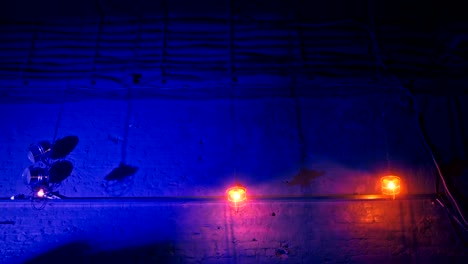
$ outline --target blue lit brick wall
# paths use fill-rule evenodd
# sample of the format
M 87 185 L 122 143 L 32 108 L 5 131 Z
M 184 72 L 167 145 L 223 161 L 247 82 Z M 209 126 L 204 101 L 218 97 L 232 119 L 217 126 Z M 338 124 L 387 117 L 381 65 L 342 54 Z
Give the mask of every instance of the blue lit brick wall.
M 67 157 L 75 166 L 72 174 L 57 190 L 68 197 L 111 196 L 116 194 L 106 191 L 104 177 L 121 162 L 127 117 L 129 126 L 126 162 L 139 168 L 124 196 L 155 196 L 222 195 L 225 189 L 237 180 L 246 185 L 250 194 L 296 195 L 303 194 L 362 194 L 379 192 L 378 179 L 387 169 L 387 148 L 393 170 L 404 178 L 403 193 L 432 193 L 434 184 L 433 168 L 420 141 L 412 112 L 397 104 L 387 112 L 386 121 L 382 119 L 384 96 L 375 95 L 345 98 L 269 99 L 236 100 L 233 109 L 229 100 L 133 100 L 129 113 L 127 102 L 120 100 L 65 102 L 58 128 L 57 136 L 76 135 L 81 139 L 75 150 Z M 57 249 L 59 262 L 67 255 L 76 255 L 77 262 L 100 261 L 117 257 L 132 262 L 139 257 L 143 262 L 208 263 L 268 263 L 282 261 L 293 263 L 328 262 L 369 263 L 379 261 L 437 262 L 447 257 L 462 261 L 466 253 L 459 247 L 450 224 L 438 205 L 426 200 L 414 201 L 311 203 L 250 203 L 237 215 L 223 203 L 158 204 L 120 203 L 51 203 L 39 212 L 26 203 L 2 201 L 1 249 L 2 261 L 16 263 Z M 6 197 L 28 191 L 20 176 L 22 170 L 30 164 L 25 153 L 28 145 L 42 139 L 52 140 L 61 104 L 2 104 L 2 124 L 1 145 L 2 161 L 1 196 Z M 297 176 L 302 164 L 310 173 L 305 179 Z M 435 100 L 426 113 L 437 113 L 438 105 Z M 385 143 L 384 126 L 389 141 L 388 148 Z M 441 113 L 432 120 L 444 120 Z
M 74 166 L 72 174 L 57 190 L 67 197 L 91 197 L 128 196 L 133 197 L 222 195 L 225 189 L 237 181 L 247 186 L 249 195 L 372 194 L 380 192 L 379 177 L 389 173 L 401 175 L 403 194 L 434 193 L 435 169 L 421 141 L 412 104 L 400 88 L 401 84 L 420 94 L 444 91 L 458 93 L 467 83 L 460 57 L 467 53 L 461 37 L 466 26 L 456 16 L 464 8 L 440 6 L 424 2 L 390 1 L 383 3 L 342 1 L 208 0 L 114 1 L 104 0 L 52 1 L 16 1 L 0 9 L 0 190 L 0 262 L 18 263 L 35 257 L 41 263 L 102 263 L 107 262 L 142 263 L 311 263 L 466 262 L 466 252 L 460 247 L 441 208 L 429 200 L 413 201 L 311 203 L 250 203 L 237 215 L 223 203 L 157 204 L 117 202 L 80 203 L 76 202 L 50 203 L 41 211 L 33 210 L 28 202 L 10 202 L 8 196 L 30 192 L 20 179 L 21 172 L 28 166 L 27 147 L 35 142 L 71 135 L 79 136 L 79 144 L 67 158 Z M 467 123 L 466 99 L 461 96 L 459 110 L 454 102 L 454 96 L 422 96 L 418 96 L 418 110 L 422 111 L 428 136 L 450 184 L 462 193 L 467 189 L 468 147 L 463 124 Z M 109 187 L 103 178 L 123 161 L 139 168 L 132 180 Z M 130 106 L 125 99 L 130 87 L 133 99 Z M 233 106 L 228 98 L 232 93 L 237 96 Z M 421 5 L 430 11 L 420 13 Z
M 96 263 L 100 262 L 131 263 L 279 263 L 372 263 L 376 262 L 435 263 L 447 261 L 460 263 L 468 258 L 467 253 L 457 242 L 447 218 L 439 206 L 427 201 L 386 201 L 382 202 L 330 202 L 314 203 L 256 202 L 249 204 L 237 213 L 230 207 L 222 203 L 151 204 L 147 203 L 86 203 L 80 202 L 50 203 L 41 211 L 34 210 L 26 203 L 3 204 L 2 217 L 15 223 L 2 226 L 0 245 L 0 262 L 5 263 L 17 263 L 28 259 L 35 263 Z
M 60 115 L 61 104 L 4 104 L 0 106 L 3 113 L 9 113 L 1 116 L 2 130 L 0 147 L 2 158 L 1 196 L 7 197 L 26 191 L 21 179 L 21 173 L 30 163 L 27 159 L 27 146 L 40 140 L 52 140 L 57 126 L 57 139 L 71 134 L 79 137 L 79 142 L 75 150 L 66 158 L 74 164 L 72 175 L 64 181 L 59 190 L 64 195 L 73 197 L 94 196 L 113 196 L 103 187 L 104 177 L 123 161 L 139 168 L 125 195 L 135 196 L 190 195 L 217 195 L 236 180 L 248 185 L 250 191 L 259 194 L 296 194 L 300 193 L 331 194 L 375 193 L 379 191 L 378 178 L 388 172 L 397 173 L 405 177 L 404 193 L 425 193 L 433 190 L 433 166 L 420 140 L 413 112 L 403 109 L 395 110 L 388 108 L 385 120 L 382 114 L 386 100 L 383 94 L 359 97 L 320 99 L 266 99 L 236 100 L 232 105 L 230 100 L 132 100 L 130 109 L 124 100 L 93 100 L 81 102 L 65 102 Z M 298 174 L 302 166 L 310 173 L 301 179 Z M 127 136 L 125 129 L 128 124 Z

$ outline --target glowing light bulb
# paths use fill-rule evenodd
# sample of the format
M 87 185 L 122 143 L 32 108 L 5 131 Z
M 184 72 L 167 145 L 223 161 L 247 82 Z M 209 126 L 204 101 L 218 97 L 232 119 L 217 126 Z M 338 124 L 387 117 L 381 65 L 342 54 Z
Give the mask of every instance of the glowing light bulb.
M 399 177 L 397 176 L 391 175 L 387 175 L 389 176 L 382 177 L 381 180 L 381 186 L 382 194 L 387 195 L 392 195 L 394 200 L 395 199 L 395 195 L 399 194 L 401 190 L 401 181 Z
M 45 194 L 43 189 L 39 189 L 38 193 L 37 191 L 37 196 L 39 197 L 43 197 Z
M 241 196 L 239 192 L 235 191 L 232 193 L 231 192 L 231 196 L 233 201 L 238 202 L 241 198 Z
M 227 198 L 228 201 L 231 206 L 236 208 L 236 210 L 240 207 L 244 206 L 247 198 L 246 197 L 246 188 L 245 188 L 241 186 L 235 186 L 226 190 Z

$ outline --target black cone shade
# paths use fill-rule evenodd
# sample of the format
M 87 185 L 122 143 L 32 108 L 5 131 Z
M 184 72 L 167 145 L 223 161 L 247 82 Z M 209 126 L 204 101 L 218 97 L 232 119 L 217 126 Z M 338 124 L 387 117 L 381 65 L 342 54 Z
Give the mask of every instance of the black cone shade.
M 52 183 L 60 183 L 70 175 L 73 169 L 73 166 L 71 162 L 67 161 L 59 161 L 54 163 L 51 167 L 49 171 L 49 182 Z
M 59 139 L 53 144 L 51 152 L 50 158 L 55 159 L 60 159 L 65 157 L 72 152 L 77 145 L 79 140 L 80 139 L 76 136 L 67 136 L 60 139 Z

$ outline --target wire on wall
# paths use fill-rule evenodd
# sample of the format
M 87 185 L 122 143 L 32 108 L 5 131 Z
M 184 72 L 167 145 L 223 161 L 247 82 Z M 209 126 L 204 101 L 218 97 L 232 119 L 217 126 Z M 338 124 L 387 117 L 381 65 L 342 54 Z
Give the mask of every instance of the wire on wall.
M 63 97 L 59 111 L 54 132 L 53 140 L 52 141 L 52 145 L 55 143 L 58 132 L 58 128 L 59 128 L 63 112 L 64 106 L 65 103 L 67 99 L 67 95 L 69 87 L 69 80 L 67 80 L 67 85 L 63 92 Z
M 387 130 L 386 123 L 386 110 L 384 110 L 383 114 L 382 112 L 383 122 L 383 131 L 385 143 L 385 154 L 387 170 L 387 173 L 390 173 L 391 166 L 389 150 L 389 143 Z
M 228 72 L 230 80 L 230 94 L 229 92 L 230 100 L 230 112 L 232 123 L 232 134 L 234 157 L 234 179 L 236 184 L 238 184 L 238 180 L 237 176 L 238 172 L 237 139 L 236 136 L 237 132 L 236 127 L 235 102 L 235 83 L 237 79 L 234 73 L 234 47 L 235 49 L 234 40 L 234 17 L 235 13 L 236 1 L 234 0 L 230 0 L 229 7 L 229 16 L 227 26 L 228 24 L 228 45 L 229 49 L 228 60 L 229 63 L 228 68 Z
M 460 224 L 463 228 L 468 231 L 468 223 L 465 218 L 461 210 L 459 205 L 449 189 L 446 182 L 445 177 L 442 172 L 432 149 L 429 145 L 422 126 L 421 121 L 422 116 L 418 108 L 416 99 L 412 92 L 401 83 L 398 78 L 391 74 L 381 58 L 378 50 L 378 46 L 376 37 L 374 31 L 367 27 L 370 36 L 372 41 L 373 51 L 375 58 L 383 70 L 390 73 L 390 77 L 394 82 L 397 88 L 405 94 L 411 99 L 413 108 L 415 115 L 414 115 L 420 137 L 426 149 L 430 155 L 432 161 L 437 171 L 437 177 L 441 180 L 444 189 L 450 202 L 456 210 L 457 215 L 461 218 L 461 221 L 457 218 L 456 222 Z M 439 199 L 438 202 L 442 204 Z M 436 188 L 436 194 L 438 191 Z

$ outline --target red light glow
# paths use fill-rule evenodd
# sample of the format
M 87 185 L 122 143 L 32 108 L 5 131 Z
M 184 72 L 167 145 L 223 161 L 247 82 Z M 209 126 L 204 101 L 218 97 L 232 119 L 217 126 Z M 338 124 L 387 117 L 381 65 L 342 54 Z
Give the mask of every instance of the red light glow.
M 401 181 L 399 177 L 391 175 L 387 175 L 389 176 L 382 177 L 381 180 L 381 186 L 382 194 L 387 195 L 392 195 L 395 199 L 395 195 L 400 193 L 401 189 Z
M 227 198 L 230 203 L 230 205 L 236 208 L 241 207 L 245 205 L 246 197 L 246 188 L 245 188 L 241 186 L 235 186 L 226 190 Z

